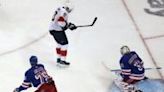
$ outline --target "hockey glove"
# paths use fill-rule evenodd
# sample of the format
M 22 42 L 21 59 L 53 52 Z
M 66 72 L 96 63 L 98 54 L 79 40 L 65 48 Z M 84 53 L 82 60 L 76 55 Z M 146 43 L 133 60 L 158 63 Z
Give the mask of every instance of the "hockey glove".
M 72 23 L 70 23 L 69 22 L 68 27 L 70 30 L 74 30 L 77 29 L 76 25 Z
M 47 79 L 47 83 L 49 84 L 53 84 L 54 86 L 54 81 L 51 77 Z
M 66 26 L 62 27 L 61 27 L 63 31 L 67 30 L 68 28 L 67 23 Z
M 20 88 L 16 88 L 13 92 L 20 92 L 19 89 Z

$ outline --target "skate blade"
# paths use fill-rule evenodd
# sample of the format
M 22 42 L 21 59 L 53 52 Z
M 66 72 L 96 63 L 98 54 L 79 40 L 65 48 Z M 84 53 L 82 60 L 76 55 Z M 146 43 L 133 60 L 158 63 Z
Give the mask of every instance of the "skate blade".
M 68 68 L 69 66 L 70 65 L 66 65 L 57 63 L 57 65 L 56 66 L 60 68 Z

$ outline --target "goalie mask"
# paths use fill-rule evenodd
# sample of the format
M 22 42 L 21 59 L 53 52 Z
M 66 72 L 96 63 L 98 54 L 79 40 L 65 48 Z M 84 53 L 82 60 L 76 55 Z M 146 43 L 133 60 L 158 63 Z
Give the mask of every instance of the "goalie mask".
M 123 55 L 129 53 L 130 51 L 129 47 L 127 46 L 122 46 L 120 49 L 120 53 Z

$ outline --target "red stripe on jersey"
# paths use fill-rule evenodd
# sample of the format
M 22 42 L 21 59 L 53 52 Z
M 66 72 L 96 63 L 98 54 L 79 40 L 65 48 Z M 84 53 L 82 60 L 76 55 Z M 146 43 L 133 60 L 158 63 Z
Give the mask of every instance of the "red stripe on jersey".
M 131 70 L 129 69 L 122 69 L 121 72 L 121 74 L 126 75 L 130 75 L 131 74 Z
M 123 69 L 120 71 L 125 72 L 131 72 L 131 69 Z
M 65 21 L 64 17 L 60 16 L 58 20 L 58 21 L 63 22 Z
M 25 88 L 29 88 L 30 87 L 30 83 L 26 82 L 23 82 L 21 86 Z
M 27 85 L 27 86 L 31 84 L 28 82 L 23 82 L 22 85 Z
M 134 76 L 128 76 L 132 79 L 137 80 L 141 80 L 145 78 L 145 76 L 138 77 Z
M 126 75 L 130 75 L 130 73 L 123 72 L 120 74 Z

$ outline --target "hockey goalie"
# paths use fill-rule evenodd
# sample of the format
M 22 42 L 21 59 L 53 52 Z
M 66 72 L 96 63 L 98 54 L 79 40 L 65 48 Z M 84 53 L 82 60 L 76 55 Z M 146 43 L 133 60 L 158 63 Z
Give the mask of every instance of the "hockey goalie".
M 160 79 L 153 79 L 145 77 L 145 70 L 148 68 L 144 68 L 143 62 L 141 58 L 139 56 L 135 51 L 131 51 L 129 47 L 127 46 L 122 46 L 120 50 L 122 56 L 120 60 L 120 64 L 121 70 L 115 71 L 115 72 L 118 76 L 118 78 L 114 80 L 114 85 L 111 86 L 111 92 L 164 92 L 164 87 L 163 89 L 164 84 L 164 80 Z

